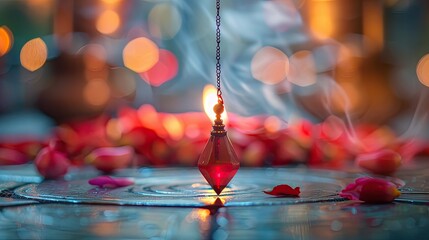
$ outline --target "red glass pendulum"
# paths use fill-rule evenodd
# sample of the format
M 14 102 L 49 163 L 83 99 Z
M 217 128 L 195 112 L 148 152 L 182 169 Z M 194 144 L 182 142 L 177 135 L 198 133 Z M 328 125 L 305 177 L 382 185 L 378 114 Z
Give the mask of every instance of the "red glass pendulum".
M 220 0 L 216 0 L 216 66 L 217 88 L 217 92 L 218 102 L 213 109 L 216 114 L 216 118 L 214 121 L 213 129 L 211 132 L 211 136 L 200 157 L 198 163 L 199 170 L 215 192 L 219 195 L 233 178 L 238 170 L 240 165 L 236 154 L 226 132 L 221 115 L 224 110 L 224 104 L 220 85 L 221 75 L 220 52 Z
M 240 163 L 239 162 L 236 154 L 224 128 L 225 126 L 220 116 L 224 109 L 222 102 L 215 105 L 214 109 L 216 116 L 210 138 L 203 151 L 199 159 L 198 164 L 199 170 L 215 192 L 219 195 L 232 179 L 235 175 L 239 168 Z

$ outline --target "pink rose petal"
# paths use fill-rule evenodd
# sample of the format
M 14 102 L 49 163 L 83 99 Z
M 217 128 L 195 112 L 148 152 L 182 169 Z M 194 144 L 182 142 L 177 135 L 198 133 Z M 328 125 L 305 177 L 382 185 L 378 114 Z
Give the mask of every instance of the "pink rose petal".
M 369 203 L 387 203 L 391 202 L 400 195 L 400 193 L 395 184 L 389 181 L 382 179 L 366 177 L 362 177 L 355 180 L 355 182 L 348 185 L 341 191 L 339 195 L 350 200 L 360 200 Z
M 54 149 L 48 146 L 42 149 L 37 155 L 34 162 L 37 169 L 40 174 L 46 178 L 51 179 L 58 178 L 64 176 L 67 172 L 70 165 L 69 161 L 65 155 L 61 152 Z
M 394 151 L 388 149 L 384 149 L 374 152 L 361 154 L 356 157 L 356 161 L 359 166 L 371 172 L 376 174 L 389 175 L 395 172 L 401 165 L 401 155 Z
M 117 169 L 125 168 L 130 164 L 132 159 L 134 156 L 134 148 L 127 146 L 123 146 L 121 147 L 108 147 L 98 148 L 92 151 L 88 156 L 88 161 L 92 163 L 98 170 L 108 173 L 115 171 Z
M 0 166 L 3 165 L 15 165 L 24 164 L 28 162 L 28 160 L 27 156 L 20 152 L 12 149 L 4 148 L 0 148 Z
M 112 178 L 109 176 L 98 176 L 100 177 L 93 178 L 87 181 L 90 185 L 94 185 L 103 188 L 116 188 L 128 186 L 134 184 L 134 181 L 131 180 L 126 178 Z

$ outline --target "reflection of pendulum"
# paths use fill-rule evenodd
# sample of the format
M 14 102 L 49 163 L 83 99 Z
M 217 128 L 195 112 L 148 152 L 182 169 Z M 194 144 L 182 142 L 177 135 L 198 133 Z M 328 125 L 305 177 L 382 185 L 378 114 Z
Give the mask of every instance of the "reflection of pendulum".
M 203 239 L 226 239 L 223 236 L 227 235 L 226 228 L 225 228 L 228 224 L 228 219 L 227 208 L 224 208 L 224 201 L 226 200 L 221 198 L 223 197 L 216 197 L 216 200 L 211 204 L 206 207 L 205 208 L 209 210 L 209 214 L 207 219 L 208 221 L 208 228 L 201 232 L 202 234 Z
M 216 114 L 216 119 L 215 119 L 211 136 L 200 157 L 198 163 L 199 170 L 215 192 L 219 195 L 235 175 L 239 168 L 239 162 L 235 152 L 224 128 L 225 126 L 221 117 L 224 110 L 224 103 L 221 90 L 220 82 L 221 78 L 220 51 L 220 0 L 216 0 L 216 66 L 217 92 L 218 102 L 213 109 Z

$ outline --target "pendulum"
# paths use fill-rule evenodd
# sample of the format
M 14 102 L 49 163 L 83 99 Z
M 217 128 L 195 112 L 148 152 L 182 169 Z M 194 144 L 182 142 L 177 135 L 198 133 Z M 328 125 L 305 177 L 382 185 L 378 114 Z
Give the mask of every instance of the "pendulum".
M 217 91 L 218 103 L 213 108 L 217 118 L 214 121 L 213 129 L 211 132 L 211 136 L 200 157 L 198 163 L 199 170 L 215 192 L 219 195 L 232 179 L 238 170 L 240 164 L 232 145 L 227 135 L 221 116 L 224 110 L 224 104 L 220 84 L 221 67 L 220 62 L 220 0 L 216 0 L 216 46 L 216 65 Z

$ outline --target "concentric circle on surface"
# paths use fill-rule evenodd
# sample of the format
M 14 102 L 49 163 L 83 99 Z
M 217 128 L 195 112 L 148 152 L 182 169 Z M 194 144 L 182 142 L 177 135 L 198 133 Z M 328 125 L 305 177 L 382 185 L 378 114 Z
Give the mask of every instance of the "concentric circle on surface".
M 144 171 L 133 170 L 121 172 L 117 176 L 134 178 L 136 184 L 128 187 L 113 189 L 104 189 L 88 185 L 87 180 L 53 181 L 46 181 L 39 184 L 30 184 L 16 189 L 15 193 L 22 197 L 46 201 L 81 203 L 93 203 L 127 205 L 168 206 L 203 207 L 219 203 L 218 197 L 201 176 L 197 169 L 173 169 L 155 169 Z M 226 189 L 222 193 L 219 198 L 224 206 L 278 205 L 309 202 L 330 201 L 341 200 L 337 194 L 345 184 L 333 177 L 323 177 L 324 173 L 311 170 L 283 169 L 241 169 Z M 301 190 L 301 197 L 291 198 L 273 197 L 265 194 L 261 191 L 270 189 L 279 184 L 287 184 L 293 187 L 299 186 Z

